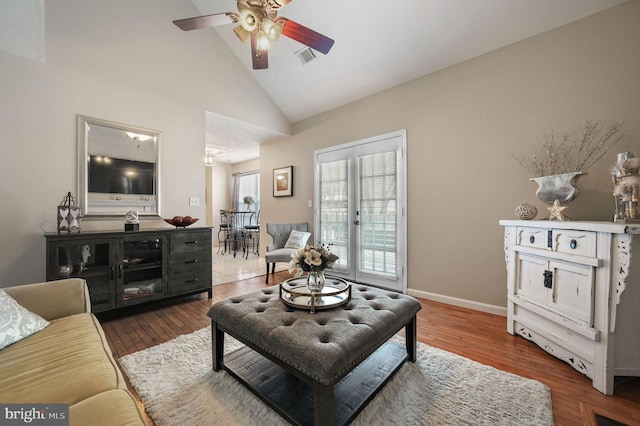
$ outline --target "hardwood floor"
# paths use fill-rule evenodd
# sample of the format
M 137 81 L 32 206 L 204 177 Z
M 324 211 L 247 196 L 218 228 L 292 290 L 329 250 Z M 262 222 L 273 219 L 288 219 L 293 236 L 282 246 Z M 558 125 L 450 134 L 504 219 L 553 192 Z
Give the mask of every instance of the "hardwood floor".
M 616 413 L 616 419 L 630 426 L 640 425 L 640 378 L 618 378 L 613 396 L 605 396 L 593 388 L 590 380 L 565 363 L 549 355 L 537 346 L 523 338 L 509 335 L 506 331 L 506 317 L 420 299 L 423 308 L 418 315 L 418 328 L 417 337 L 420 342 L 449 351 L 493 367 L 544 383 L 551 388 L 554 418 L 557 425 L 573 425 L 592 424 L 582 416 L 593 416 L 593 412 Z M 213 287 L 213 299 L 208 299 L 206 293 L 143 307 L 120 314 L 98 315 L 116 360 L 128 354 L 168 341 L 180 335 L 190 333 L 211 324 L 206 314 L 209 306 L 217 301 L 265 287 L 265 276 L 253 278 Z M 269 281 L 277 283 L 289 277 L 288 272 L 276 272 L 276 278 Z

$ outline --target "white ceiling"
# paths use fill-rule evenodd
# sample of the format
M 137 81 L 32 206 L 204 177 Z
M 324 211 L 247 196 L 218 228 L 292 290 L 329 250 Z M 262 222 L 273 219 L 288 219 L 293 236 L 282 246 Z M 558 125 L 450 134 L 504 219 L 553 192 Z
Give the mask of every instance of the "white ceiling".
M 231 163 L 231 164 L 253 159 L 259 157 L 259 145 L 266 142 L 286 136 L 286 135 L 218 114 L 206 111 L 206 149 L 211 151 L 211 153 L 217 162 Z
M 269 68 L 265 70 L 252 70 L 250 43 L 242 44 L 233 32 L 234 24 L 199 31 L 215 31 L 238 57 L 292 123 L 349 103 L 373 94 L 587 16 L 624 2 L 623 0 L 350 0 L 295 0 L 280 10 L 279 14 L 334 39 L 336 43 L 326 56 L 318 52 L 315 60 L 304 65 L 295 53 L 305 46 L 284 36 L 272 44 L 269 54 Z M 215 144 L 223 146 L 229 155 L 247 135 L 247 129 L 239 127 L 241 134 L 235 136 L 233 123 L 225 123 L 224 117 L 216 117 L 217 122 L 208 126 L 208 131 L 217 132 L 216 126 L 223 126 L 224 131 L 219 132 Z M 237 11 L 235 0 L 191 0 L 202 15 Z M 249 139 L 256 140 L 252 157 L 257 156 L 257 145 L 265 138 L 274 138 L 273 134 L 262 135 L 262 129 L 253 128 Z
M 273 44 L 269 53 L 269 68 L 265 70 L 252 70 L 249 43 L 242 44 L 233 32 L 234 24 L 197 30 L 210 32 L 212 37 L 220 36 L 292 123 L 352 102 L 370 95 L 598 12 L 626 1 L 624 0 L 309 0 L 295 0 L 280 10 L 279 14 L 334 39 L 335 44 L 327 56 L 318 52 L 315 60 L 304 65 L 295 53 L 305 46 L 283 36 Z M 0 1 L 0 41 L 0 49 L 39 60 L 44 60 L 44 0 L 27 0 L 4 2 Z M 260 144 L 286 135 L 207 111 L 206 145 L 218 147 L 218 161 L 233 163 L 258 157 Z M 191 0 L 201 15 L 236 11 L 236 0 Z M 176 16 L 176 20 L 191 16 Z

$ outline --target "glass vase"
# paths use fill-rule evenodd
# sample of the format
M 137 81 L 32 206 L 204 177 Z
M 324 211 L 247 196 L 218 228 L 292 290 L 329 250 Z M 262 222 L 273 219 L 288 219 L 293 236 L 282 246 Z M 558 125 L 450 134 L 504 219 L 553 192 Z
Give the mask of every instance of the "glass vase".
M 325 281 L 324 271 L 309 271 L 307 275 L 307 287 L 311 293 L 320 293 L 324 287 Z

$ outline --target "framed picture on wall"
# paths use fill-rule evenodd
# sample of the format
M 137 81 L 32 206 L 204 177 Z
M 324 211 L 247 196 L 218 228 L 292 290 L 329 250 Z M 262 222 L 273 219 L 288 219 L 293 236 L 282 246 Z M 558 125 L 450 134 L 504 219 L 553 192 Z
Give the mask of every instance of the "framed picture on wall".
M 273 170 L 273 196 L 278 197 L 293 196 L 293 166 L 289 166 L 281 168 Z

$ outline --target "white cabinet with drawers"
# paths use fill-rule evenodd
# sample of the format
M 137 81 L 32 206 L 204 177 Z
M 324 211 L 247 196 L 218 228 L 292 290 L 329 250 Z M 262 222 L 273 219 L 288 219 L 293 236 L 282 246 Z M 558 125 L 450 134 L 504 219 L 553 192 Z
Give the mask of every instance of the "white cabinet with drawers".
M 505 227 L 504 244 L 507 268 L 508 297 L 507 302 L 507 331 L 533 341 L 550 354 L 562 359 L 593 380 L 593 387 L 606 394 L 613 394 L 614 376 L 640 376 L 640 267 L 631 263 L 631 250 L 633 245 L 640 251 L 640 225 L 599 222 L 580 222 L 530 221 L 504 220 L 499 223 Z

